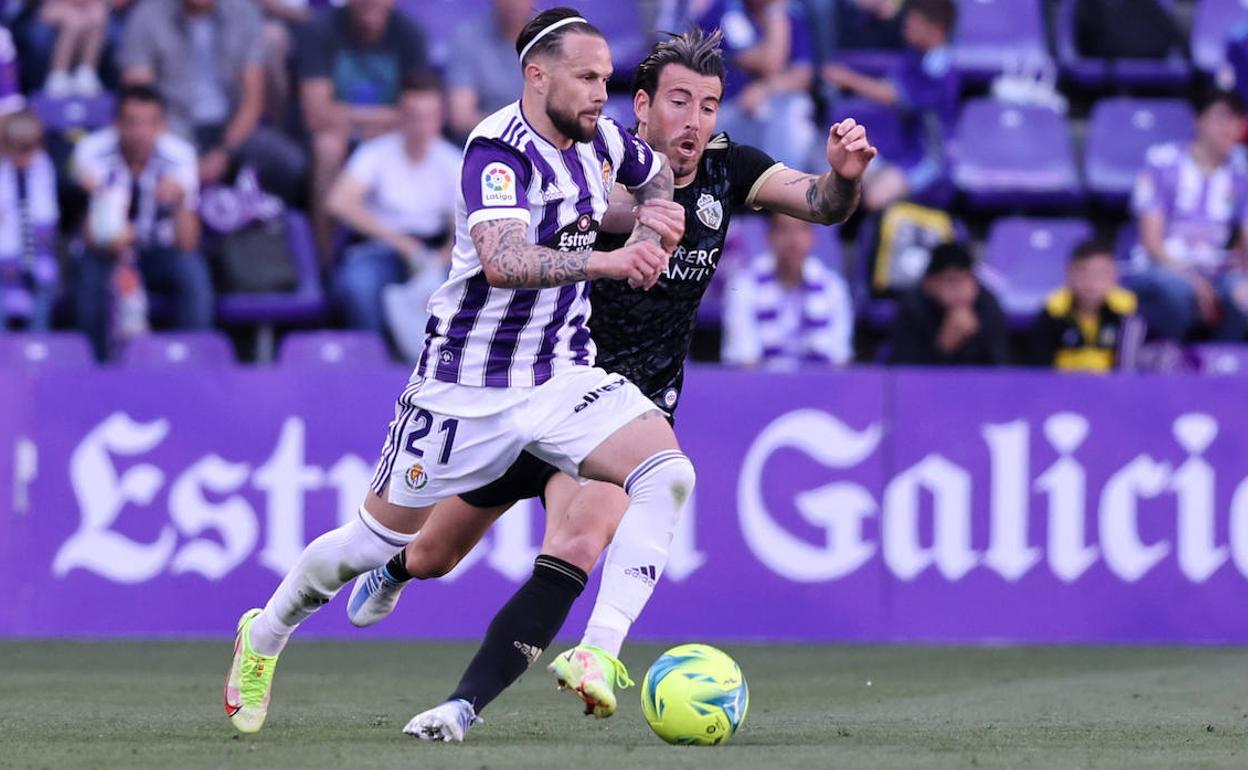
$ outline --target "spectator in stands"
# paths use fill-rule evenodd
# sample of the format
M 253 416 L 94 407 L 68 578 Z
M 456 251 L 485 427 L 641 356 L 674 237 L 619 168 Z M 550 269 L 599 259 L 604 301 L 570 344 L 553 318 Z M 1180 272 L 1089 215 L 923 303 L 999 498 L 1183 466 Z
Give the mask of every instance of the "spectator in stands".
M 56 231 L 59 221 L 56 175 L 53 163 L 43 149 L 43 127 L 38 118 L 31 112 L 20 112 L 7 117 L 0 126 L 0 329 L 19 323 L 28 329 L 42 331 L 50 328 L 53 306 L 58 291 L 59 271 L 54 249 Z
M 90 337 L 98 359 L 105 359 L 108 350 L 110 287 L 115 265 L 135 261 L 148 289 L 171 294 L 175 303 L 174 320 L 179 329 L 209 329 L 213 318 L 213 288 L 207 264 L 199 252 L 200 224 L 196 215 L 198 188 L 197 162 L 194 147 L 166 130 L 165 113 L 160 95 L 149 86 L 124 86 L 119 93 L 115 125 L 88 135 L 76 145 L 71 166 L 75 180 L 90 195 L 86 247 L 79 262 L 77 307 L 79 327 Z
M 1244 104 L 1234 92 L 1202 91 L 1197 102 L 1196 138 L 1190 145 L 1166 144 L 1151 148 L 1134 190 L 1132 206 L 1138 220 L 1141 243 L 1153 263 L 1148 271 L 1130 280 L 1150 328 L 1166 339 L 1181 340 L 1200 324 L 1210 328 L 1220 340 L 1242 340 L 1248 327 L 1248 278 L 1243 259 L 1229 251 L 1237 242 L 1242 248 L 1248 232 L 1248 155 L 1236 145 L 1245 113 Z
M 906 44 L 903 32 L 902 11 L 904 4 L 902 0 L 844 0 L 836 5 L 835 27 L 837 50 L 853 49 L 860 50 L 903 50 Z
M 450 50 L 450 56 L 447 66 L 447 85 L 449 90 L 450 130 L 456 137 L 466 137 L 482 119 L 515 100 L 522 87 L 522 74 L 516 65 L 515 40 L 534 12 L 534 0 L 495 0 L 493 15 L 469 21 L 456 30 Z
M 383 331 L 382 293 L 385 286 L 402 283 L 412 276 L 416 278 L 410 311 L 421 317 L 409 325 L 423 331 L 425 304 L 446 275 L 462 152 L 440 136 L 444 124 L 443 91 L 435 76 L 424 74 L 411 77 L 405 84 L 400 103 L 400 129 L 367 141 L 358 146 L 330 193 L 327 204 L 329 212 L 364 241 L 347 249 L 334 281 L 335 294 L 350 328 Z
M 930 203 L 939 203 L 948 190 L 948 166 L 945 147 L 953 132 L 957 113 L 958 81 L 953 67 L 949 42 L 956 20 L 957 7 L 952 0 L 908 0 L 903 13 L 903 32 L 909 49 L 895 71 L 883 79 L 871 78 L 834 62 L 823 66 L 823 78 L 831 86 L 858 94 L 871 101 L 900 110 L 903 123 L 905 148 L 893 158 L 886 158 L 864 182 L 864 204 L 868 210 L 877 211 L 900 199 L 909 198 Z
M 737 142 L 758 146 L 774 158 L 794 168 L 810 168 L 816 135 L 813 119 L 813 103 L 809 95 L 814 76 L 812 48 L 806 22 L 799 9 L 787 0 L 716 0 L 697 23 L 707 31 L 718 28 L 723 31 L 727 70 L 723 103 L 717 125 Z
M 307 167 L 303 153 L 296 143 L 275 130 L 259 124 L 264 110 L 264 64 L 263 19 L 251 0 L 142 0 L 134 9 L 127 23 L 121 51 L 122 74 L 124 83 L 153 85 L 166 103 L 170 131 L 195 145 L 198 151 L 198 173 L 201 185 L 212 185 L 224 181 L 239 164 L 253 166 L 264 189 L 280 195 L 290 203 L 301 195 Z
M 19 75 L 18 52 L 12 34 L 8 28 L 0 23 L 0 124 L 2 124 L 5 116 L 22 110 L 26 103 L 25 98 L 21 92 Z
M 255 0 L 264 12 L 264 35 L 266 94 L 266 116 L 271 124 L 281 126 L 286 125 L 291 102 L 290 62 L 294 51 L 296 31 L 310 18 L 309 0 Z
M 105 43 L 110 8 L 108 0 L 44 0 L 40 8 L 40 20 L 56 29 L 56 40 L 52 53 L 51 68 L 44 86 L 45 91 L 50 97 L 61 98 L 73 95 L 94 96 L 102 90 L 97 70 Z
M 1137 302 L 1135 295 L 1118 284 L 1118 273 L 1112 244 L 1089 240 L 1077 246 L 1070 258 L 1065 285 L 1050 294 L 1031 331 L 1029 354 L 1034 364 L 1066 371 L 1107 372 L 1130 362 L 1143 336 L 1143 322 L 1136 316 Z
M 810 223 L 782 214 L 771 214 L 769 220 L 770 251 L 760 254 L 730 279 L 726 296 L 722 358 L 727 364 L 782 369 L 791 369 L 806 365 L 844 365 L 852 359 L 853 310 L 848 289 L 840 275 L 827 268 L 811 251 L 814 241 L 813 227 Z
M 350 0 L 345 7 L 327 9 L 309 23 L 301 35 L 297 54 L 302 106 L 313 149 L 311 204 L 318 245 L 325 260 L 331 252 L 332 224 L 325 209 L 325 200 L 353 143 L 389 132 L 398 126 L 400 85 L 406 77 L 429 71 L 425 38 L 416 25 L 394 9 L 394 0 Z
M 900 299 L 892 340 L 889 360 L 894 364 L 913 365 L 1002 365 L 1007 363 L 1007 338 L 1005 317 L 995 296 L 979 283 L 973 272 L 973 261 L 966 247 L 957 243 L 947 243 L 934 248 L 921 284 Z

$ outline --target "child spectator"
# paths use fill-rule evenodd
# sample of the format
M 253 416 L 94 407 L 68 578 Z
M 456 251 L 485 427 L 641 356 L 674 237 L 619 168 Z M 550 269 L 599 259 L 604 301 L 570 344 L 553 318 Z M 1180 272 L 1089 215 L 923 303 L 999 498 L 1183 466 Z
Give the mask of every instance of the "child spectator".
M 883 79 L 872 78 L 835 63 L 824 65 L 823 78 L 829 85 L 861 95 L 865 99 L 899 110 L 903 123 L 903 148 L 892 158 L 886 158 L 864 182 L 864 204 L 868 210 L 877 211 L 897 200 L 906 198 L 937 203 L 947 191 L 948 163 L 946 159 L 946 145 L 953 132 L 957 113 L 958 81 L 953 69 L 949 41 L 956 22 L 957 8 L 952 0 L 908 0 L 903 13 L 903 31 L 908 50 L 895 71 Z
M 57 29 L 56 41 L 52 54 L 51 68 L 44 86 L 45 91 L 50 97 L 61 98 L 73 95 L 93 96 L 99 93 L 101 86 L 97 71 L 106 36 L 109 14 L 109 0 L 44 0 L 40 12 L 41 21 Z
M 1136 316 L 1137 302 L 1134 294 L 1118 285 L 1118 274 L 1112 245 L 1090 240 L 1079 245 L 1070 257 L 1065 285 L 1050 294 L 1032 329 L 1030 351 L 1034 364 L 1066 371 L 1106 372 L 1130 362 L 1143 336 L 1143 322 Z
M 921 284 L 901 298 L 892 338 L 890 363 L 907 365 L 964 365 L 993 366 L 1007 364 L 1007 341 L 1005 317 L 997 300 L 974 276 L 972 256 L 962 244 L 950 243 L 940 245 L 933 251 Z
M 50 329 L 53 306 L 58 293 L 59 271 L 54 249 L 56 231 L 59 221 L 56 174 L 52 161 L 43 149 L 43 128 L 38 118 L 30 112 L 20 112 L 6 118 L 0 126 L 0 327 L 18 325 L 38 332 Z
M 723 362 L 739 366 L 760 366 L 777 369 L 791 369 L 806 365 L 844 365 L 852 359 L 853 312 L 849 292 L 844 280 L 810 253 L 815 237 L 810 223 L 782 214 L 772 214 L 769 221 L 770 251 L 759 255 L 731 279 L 727 290 L 724 323 Z

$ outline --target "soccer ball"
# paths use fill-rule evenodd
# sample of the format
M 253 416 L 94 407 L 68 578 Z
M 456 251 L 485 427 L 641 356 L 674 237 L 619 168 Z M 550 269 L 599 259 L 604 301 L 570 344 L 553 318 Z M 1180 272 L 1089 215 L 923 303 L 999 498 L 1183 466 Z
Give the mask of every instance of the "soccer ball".
M 744 721 L 749 705 L 748 687 L 740 668 L 732 658 L 716 648 L 702 644 L 687 644 L 670 649 L 655 661 L 645 676 L 641 692 L 643 710 L 647 723 L 658 736 L 669 743 L 681 745 L 717 745 L 729 739 Z

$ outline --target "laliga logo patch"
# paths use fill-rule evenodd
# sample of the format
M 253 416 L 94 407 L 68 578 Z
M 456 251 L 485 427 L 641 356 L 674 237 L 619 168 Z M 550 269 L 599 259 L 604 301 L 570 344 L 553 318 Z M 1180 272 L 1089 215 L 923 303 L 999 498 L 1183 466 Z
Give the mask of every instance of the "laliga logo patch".
M 416 463 L 409 467 L 404 476 L 405 482 L 408 488 L 412 491 L 420 491 L 426 486 L 429 480 L 428 476 L 421 463 Z
M 723 219 L 722 203 L 706 192 L 699 196 L 696 206 L 696 216 L 707 227 L 717 231 L 720 227 Z
M 481 184 L 482 203 L 486 206 L 513 206 L 517 204 L 515 175 L 511 168 L 502 163 L 494 162 L 487 165 L 482 173 Z

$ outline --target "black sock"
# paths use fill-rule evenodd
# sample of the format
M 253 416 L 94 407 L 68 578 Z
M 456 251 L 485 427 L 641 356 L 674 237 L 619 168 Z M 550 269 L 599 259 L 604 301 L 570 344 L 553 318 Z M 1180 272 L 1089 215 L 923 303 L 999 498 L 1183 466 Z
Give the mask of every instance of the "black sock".
M 583 590 L 587 579 L 586 573 L 577 567 L 553 556 L 538 555 L 532 576 L 494 617 L 479 648 L 450 698 L 469 701 L 478 714 L 505 689 L 523 674 L 548 646 L 562 625 L 573 603 Z
M 386 573 L 393 581 L 398 583 L 410 581 L 413 577 L 408 571 L 405 564 L 406 558 L 406 548 L 395 555 L 383 568 Z

